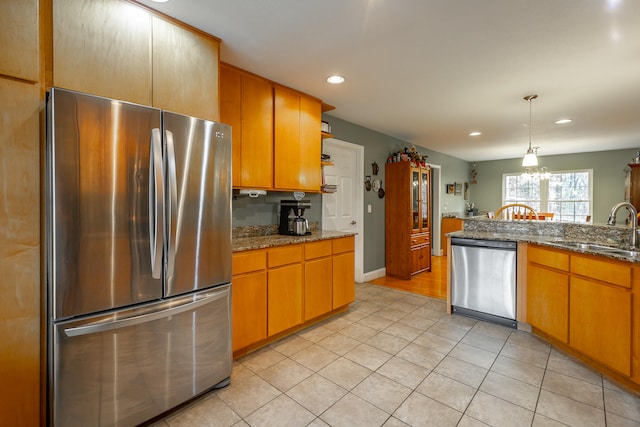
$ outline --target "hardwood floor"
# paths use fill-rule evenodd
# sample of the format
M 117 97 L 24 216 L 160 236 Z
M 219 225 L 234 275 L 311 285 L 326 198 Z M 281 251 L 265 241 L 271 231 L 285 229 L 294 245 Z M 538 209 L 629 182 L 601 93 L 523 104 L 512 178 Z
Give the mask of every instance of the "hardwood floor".
M 403 290 L 441 299 L 446 299 L 446 276 L 447 256 L 432 256 L 432 268 L 430 272 L 421 273 L 417 275 L 413 276 L 411 280 L 403 280 L 387 276 L 370 281 L 369 283 L 396 289 Z

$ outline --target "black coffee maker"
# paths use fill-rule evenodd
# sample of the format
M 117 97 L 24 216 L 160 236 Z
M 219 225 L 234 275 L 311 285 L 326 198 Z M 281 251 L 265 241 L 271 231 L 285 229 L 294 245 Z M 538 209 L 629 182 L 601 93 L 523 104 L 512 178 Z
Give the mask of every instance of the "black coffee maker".
M 304 216 L 305 209 L 310 209 L 310 200 L 281 200 L 280 207 L 280 211 L 279 234 L 284 235 L 310 235 L 308 220 Z

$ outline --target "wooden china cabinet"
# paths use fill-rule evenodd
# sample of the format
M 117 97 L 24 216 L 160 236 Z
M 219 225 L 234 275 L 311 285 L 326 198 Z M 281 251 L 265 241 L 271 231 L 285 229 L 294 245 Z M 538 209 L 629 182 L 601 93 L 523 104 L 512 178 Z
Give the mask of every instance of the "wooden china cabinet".
M 386 163 L 385 175 L 386 179 L 386 194 L 385 240 L 386 274 L 392 276 L 407 280 L 413 275 L 422 272 L 431 270 L 431 174 L 430 167 L 413 165 L 409 162 Z
M 627 178 L 625 200 L 629 201 L 640 213 L 640 164 L 634 163 L 628 165 L 630 169 Z

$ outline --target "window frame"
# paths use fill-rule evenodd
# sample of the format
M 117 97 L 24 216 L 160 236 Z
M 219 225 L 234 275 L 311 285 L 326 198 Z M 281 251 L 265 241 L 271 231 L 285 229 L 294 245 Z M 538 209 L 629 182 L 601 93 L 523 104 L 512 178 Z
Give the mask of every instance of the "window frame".
M 592 219 L 593 213 L 593 207 L 594 203 L 593 198 L 593 169 L 573 169 L 569 170 L 549 171 L 549 175 L 559 174 L 582 173 L 588 173 L 588 200 L 586 200 L 589 204 L 588 217 Z M 534 205 L 537 203 L 540 207 L 539 212 L 550 212 L 549 207 L 549 202 L 556 202 L 555 200 L 549 201 L 549 178 L 544 179 L 538 176 L 529 179 L 537 179 L 539 184 L 539 200 L 534 200 Z M 525 175 L 521 173 L 503 173 L 502 180 L 502 205 L 509 203 L 521 203 L 530 204 L 526 201 L 506 200 L 507 188 L 507 177 L 518 176 Z M 562 221 L 558 218 L 557 221 L 562 222 L 586 222 L 587 218 L 582 221 L 577 221 L 574 214 L 574 221 Z M 571 202 L 570 200 L 565 200 L 558 202 L 561 203 Z M 575 201 L 584 201 L 583 199 Z

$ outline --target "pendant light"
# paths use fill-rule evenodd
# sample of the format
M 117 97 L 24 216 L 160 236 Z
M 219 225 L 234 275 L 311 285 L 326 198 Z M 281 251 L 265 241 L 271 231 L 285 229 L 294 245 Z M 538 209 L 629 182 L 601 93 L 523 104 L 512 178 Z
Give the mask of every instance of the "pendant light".
M 523 167 L 532 167 L 538 165 L 538 161 L 536 153 L 538 147 L 535 147 L 535 152 L 531 142 L 531 122 L 532 124 L 531 115 L 531 101 L 537 98 L 538 95 L 532 95 L 524 96 L 524 100 L 528 101 L 529 103 L 530 116 L 529 119 L 529 146 L 527 151 L 523 159 L 522 164 Z

